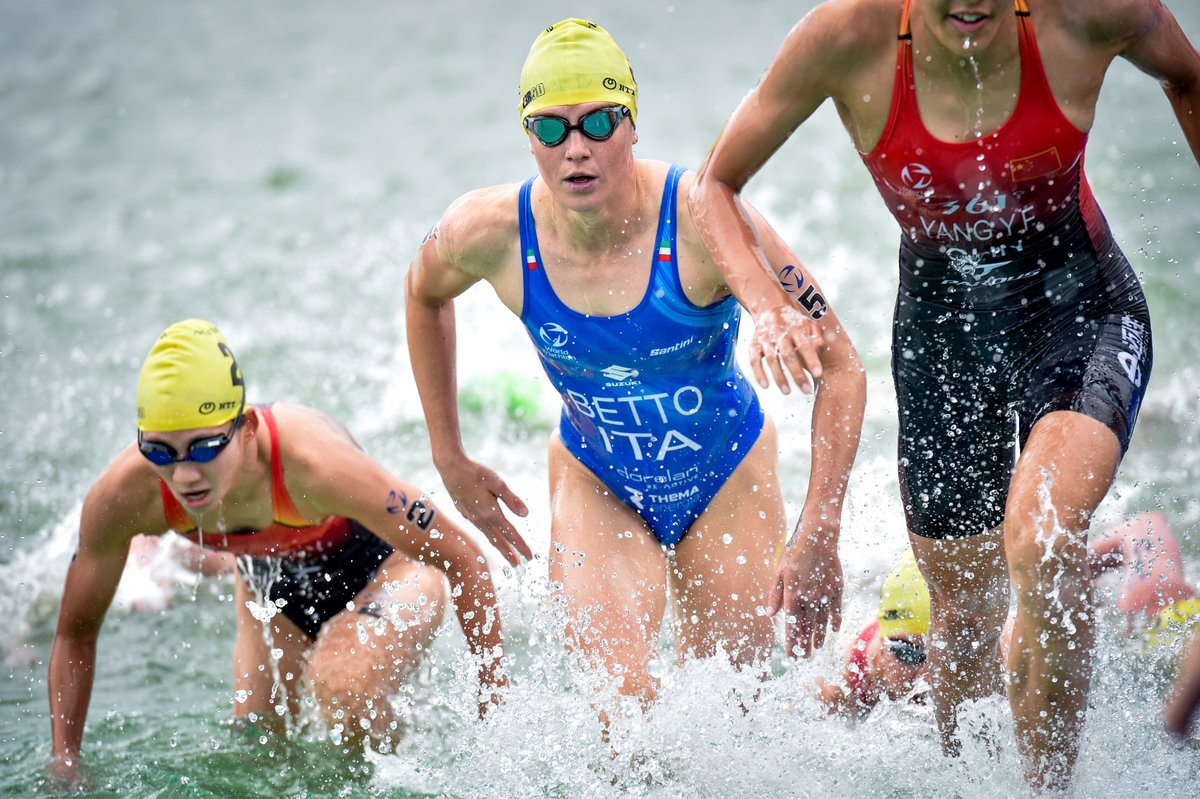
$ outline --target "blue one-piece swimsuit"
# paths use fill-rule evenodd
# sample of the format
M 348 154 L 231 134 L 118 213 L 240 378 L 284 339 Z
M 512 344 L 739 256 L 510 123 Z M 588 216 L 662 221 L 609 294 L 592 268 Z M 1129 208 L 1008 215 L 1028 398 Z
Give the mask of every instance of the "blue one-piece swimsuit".
M 704 308 L 689 302 L 679 280 L 674 231 L 677 185 L 683 169 L 673 164 L 665 182 L 657 230 L 658 250 L 653 260 L 648 288 L 640 303 L 629 312 L 607 318 L 579 313 L 561 302 L 550 285 L 542 265 L 530 200 L 533 177 L 522 186 L 519 197 L 521 247 L 525 257 L 522 319 L 553 385 L 564 399 L 559 428 L 565 447 L 612 491 L 642 516 L 657 539 L 666 547 L 678 543 L 754 445 L 765 420 L 755 391 L 734 360 L 741 308 L 732 295 Z

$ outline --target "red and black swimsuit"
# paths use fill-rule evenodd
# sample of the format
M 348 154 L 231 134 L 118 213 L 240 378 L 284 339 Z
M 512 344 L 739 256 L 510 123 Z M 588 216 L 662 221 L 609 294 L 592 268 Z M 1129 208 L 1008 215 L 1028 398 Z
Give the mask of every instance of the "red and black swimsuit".
M 1011 117 L 996 131 L 965 142 L 939 141 L 926 129 L 917 106 L 909 16 L 911 0 L 904 0 L 892 101 L 887 125 L 876 147 L 861 156 L 901 228 L 900 283 L 893 328 L 893 367 L 900 412 L 900 476 L 910 530 L 927 538 L 989 531 L 1001 521 L 1016 452 L 1037 420 L 1052 411 L 1071 410 L 1094 418 L 1111 428 L 1124 449 L 1128 444 L 1152 365 L 1149 316 L 1138 279 L 1116 243 L 1083 175 L 1086 136 L 1062 114 L 1046 78 L 1026 0 L 1016 0 L 1021 76 L 1019 96 Z
M 297 510 L 285 484 L 276 420 L 269 405 L 256 407 L 269 435 L 271 484 L 274 523 L 264 529 L 221 533 L 199 530 L 164 482 L 160 481 L 163 508 L 171 529 L 199 545 L 240 555 L 239 572 L 263 598 L 284 601 L 281 612 L 314 640 L 323 624 L 346 607 L 373 578 L 378 566 L 395 550 L 353 519 L 335 516 L 317 523 L 305 519 Z
M 270 406 L 259 406 L 257 410 L 267 429 L 270 441 L 271 488 L 274 524 L 259 530 L 223 533 L 199 530 L 165 483 L 159 480 L 164 511 L 171 529 L 195 543 L 211 548 L 230 552 L 236 555 L 267 556 L 301 556 L 330 551 L 351 540 L 350 521 L 342 517 L 330 517 L 322 522 L 314 523 L 306 519 L 298 512 L 286 486 L 275 418 Z

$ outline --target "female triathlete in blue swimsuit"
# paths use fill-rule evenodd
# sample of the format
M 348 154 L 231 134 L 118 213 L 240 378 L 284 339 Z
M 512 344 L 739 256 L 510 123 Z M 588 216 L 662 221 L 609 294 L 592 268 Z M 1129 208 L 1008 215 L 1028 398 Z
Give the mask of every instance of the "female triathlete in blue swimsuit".
M 852 347 L 810 277 L 756 213 L 749 212 L 765 238 L 772 263 L 799 291 L 793 303 L 776 275 L 766 272 L 737 276 L 723 274 L 700 242 L 683 197 L 692 177 L 665 163 L 635 160 L 636 85 L 625 56 L 602 28 L 579 20 L 565 20 L 540 34 L 522 72 L 521 111 L 539 173 L 536 180 L 472 191 L 453 204 L 421 247 L 408 274 L 408 345 L 438 468 L 459 509 L 514 559 L 529 550 L 499 508 L 501 503 L 523 516 L 526 508 L 495 473 L 467 457 L 456 416 L 452 299 L 481 279 L 490 283 L 503 303 L 523 321 L 563 402 L 562 419 L 549 451 L 551 511 L 549 574 L 567 611 L 567 642 L 585 665 L 607 668 L 623 693 L 647 701 L 656 694 L 648 663 L 659 655 L 659 631 L 670 602 L 680 655 L 709 656 L 723 649 L 736 663 L 761 663 L 774 645 L 774 624 L 763 610 L 782 605 L 798 617 L 794 597 L 832 617 L 840 610 L 840 566 L 835 559 L 841 504 L 860 429 L 866 386 Z M 751 309 L 774 297 L 786 300 L 793 314 L 818 319 L 825 368 L 813 411 L 813 468 L 799 530 L 785 558 L 778 558 L 786 523 L 777 468 L 776 432 L 733 358 L 741 304 Z M 809 379 L 797 361 L 792 373 L 802 385 Z

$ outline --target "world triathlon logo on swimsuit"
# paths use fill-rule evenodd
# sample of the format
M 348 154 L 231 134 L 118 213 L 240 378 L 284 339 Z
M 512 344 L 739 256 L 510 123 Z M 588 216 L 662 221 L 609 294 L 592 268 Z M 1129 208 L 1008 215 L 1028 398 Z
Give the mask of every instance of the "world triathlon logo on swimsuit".
M 544 344 L 549 347 L 558 348 L 563 347 L 569 339 L 569 335 L 566 329 L 557 323 L 550 322 L 542 325 L 539 331 L 539 336 Z
M 562 325 L 554 322 L 549 322 L 542 325 L 538 331 L 538 338 L 543 346 L 545 355 L 552 358 L 565 361 L 575 359 L 565 348 L 570 338 L 569 333 Z
M 929 167 L 923 164 L 914 162 L 904 167 L 901 171 L 901 179 L 906 186 L 917 191 L 921 191 L 930 187 L 933 179 L 931 171 Z

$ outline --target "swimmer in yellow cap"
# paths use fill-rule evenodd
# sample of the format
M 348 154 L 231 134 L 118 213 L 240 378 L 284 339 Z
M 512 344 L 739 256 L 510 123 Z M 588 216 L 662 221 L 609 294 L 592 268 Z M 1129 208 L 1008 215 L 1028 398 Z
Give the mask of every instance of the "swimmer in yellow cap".
M 1120 572 L 1114 608 L 1126 619 L 1126 632 L 1142 654 L 1176 656 L 1184 647 L 1184 638 L 1200 629 L 1200 593 L 1185 579 L 1183 555 L 1163 513 L 1153 512 L 1136 515 L 1100 535 L 1089 546 L 1090 571 L 1096 580 L 1108 572 Z M 930 622 L 930 598 L 911 549 L 906 550 L 883 583 L 878 610 L 851 645 L 838 685 L 818 680 L 818 696 L 829 712 L 861 717 L 884 697 L 894 700 L 906 697 L 922 699 L 928 686 L 928 673 L 925 648 Z M 1011 644 L 1012 618 L 1003 630 L 1000 647 L 1006 655 Z M 1189 677 L 1181 677 L 1175 695 L 1182 697 Z M 1174 718 L 1177 732 L 1182 711 L 1176 709 Z M 1187 675 L 1186 658 L 1179 673 Z M 1176 699 L 1174 707 L 1182 707 L 1184 699 Z
M 882 584 L 879 605 L 875 614 L 862 629 L 849 648 L 839 683 L 828 683 L 819 677 L 817 681 L 817 695 L 827 711 L 855 718 L 864 717 L 881 699 L 923 701 L 927 691 L 928 673 L 926 649 L 930 618 L 930 601 L 927 586 L 919 571 L 911 549 L 906 549 Z
M 1165 656 L 1177 664 L 1173 686 L 1166 697 L 1164 723 L 1167 729 L 1183 740 L 1188 737 L 1194 715 L 1200 704 L 1200 592 L 1185 578 L 1183 554 L 1162 513 L 1151 512 L 1137 515 L 1100 536 L 1090 547 L 1093 574 L 1120 568 L 1121 576 L 1117 594 L 1117 608 L 1128 615 L 1128 632 L 1140 643 L 1139 650 L 1148 655 Z
M 1143 648 L 1148 651 L 1179 649 L 1181 640 L 1200 620 L 1200 593 L 1186 579 L 1182 553 L 1164 514 L 1156 511 L 1137 515 L 1107 531 L 1089 546 L 1092 574 L 1120 569 L 1121 577 L 1117 592 L 1116 608 L 1127 615 L 1127 632 L 1140 638 Z
M 709 657 L 723 650 L 736 664 L 764 665 L 776 640 L 773 619 L 761 609 L 786 613 L 788 650 L 807 654 L 840 624 L 842 584 L 837 549 L 842 503 L 862 424 L 866 380 L 853 347 L 817 283 L 755 210 L 744 210 L 762 238 L 771 269 L 731 273 L 703 247 L 685 198 L 694 177 L 679 166 L 635 157 L 641 96 L 632 66 L 609 32 L 595 22 L 565 18 L 536 35 L 522 69 L 516 107 L 538 174 L 526 182 L 472 190 L 453 202 L 420 246 L 408 272 L 406 318 L 410 359 L 427 421 L 436 466 L 460 510 L 512 559 L 531 557 L 529 548 L 504 511 L 526 516 L 527 507 L 496 472 L 471 458 L 462 441 L 457 412 L 454 299 L 480 281 L 489 282 L 500 300 L 524 326 L 563 405 L 560 423 L 548 446 L 551 513 L 549 572 L 567 616 L 567 641 L 582 666 L 607 669 L 623 694 L 649 703 L 658 688 L 648 666 L 659 656 L 659 626 L 670 611 L 679 657 Z M 796 344 L 786 355 L 751 353 L 751 367 L 765 388 L 768 370 L 783 385 L 817 393 L 812 410 L 812 465 L 802 517 L 781 559 L 777 553 L 787 532 L 774 426 L 733 357 L 742 307 L 756 315 L 756 324 L 794 330 Z M 783 314 L 758 316 L 758 309 L 776 298 L 788 304 Z M 808 371 L 820 358 L 825 370 Z
M 483 550 L 412 485 L 388 472 L 360 449 L 346 429 L 321 411 L 297 404 L 247 405 L 242 372 L 228 343 L 212 323 L 191 318 L 168 327 L 157 340 L 142 366 L 137 387 L 137 440 L 122 450 L 91 487 L 81 511 L 79 545 L 67 574 L 49 667 L 53 778 L 72 786 L 81 780 L 80 753 L 95 667 L 97 638 L 135 537 L 173 531 L 204 547 L 239 556 L 235 581 L 234 716 L 270 728 L 296 716 L 304 687 L 316 700 L 332 741 L 344 748 L 359 746 L 364 737 L 382 741 L 399 733 L 386 699 L 412 674 L 451 600 L 479 667 L 481 713 L 504 680 L 498 669 L 502 648 L 499 608 Z

